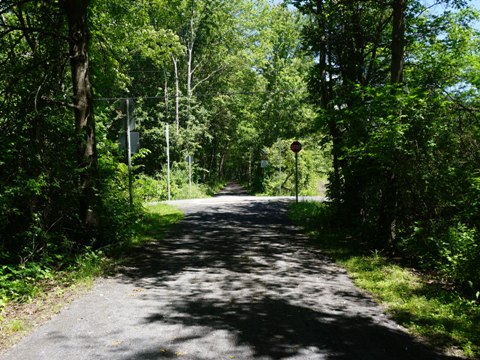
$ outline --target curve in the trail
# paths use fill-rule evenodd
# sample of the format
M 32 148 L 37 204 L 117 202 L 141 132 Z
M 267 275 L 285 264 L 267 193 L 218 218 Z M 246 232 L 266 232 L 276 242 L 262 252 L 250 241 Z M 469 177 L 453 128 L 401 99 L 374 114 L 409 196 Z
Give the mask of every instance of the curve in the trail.
M 237 183 L 233 182 L 229 182 L 217 195 L 216 193 L 215 197 L 222 196 L 244 196 L 249 195 L 248 191 L 243 187 Z
M 116 277 L 99 281 L 91 293 L 73 303 L 67 310 L 41 328 L 2 359 L 166 359 L 173 358 L 202 360 L 219 359 L 433 359 L 452 359 L 436 353 L 430 348 L 416 341 L 385 315 L 372 299 L 354 286 L 344 270 L 335 265 L 287 220 L 286 211 L 288 202 L 284 200 L 267 200 L 226 202 L 220 198 L 219 203 L 182 205 L 187 215 L 165 240 L 147 245 L 133 253 Z

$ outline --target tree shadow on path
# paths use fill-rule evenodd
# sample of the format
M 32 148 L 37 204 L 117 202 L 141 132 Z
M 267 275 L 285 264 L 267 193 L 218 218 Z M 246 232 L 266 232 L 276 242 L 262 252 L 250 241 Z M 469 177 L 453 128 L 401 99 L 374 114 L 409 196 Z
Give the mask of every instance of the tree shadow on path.
M 354 287 L 343 269 L 337 267 L 317 249 L 311 246 L 308 239 L 295 227 L 288 222 L 286 214 L 287 203 L 280 201 L 254 201 L 187 209 L 187 216 L 166 239 L 138 250 L 122 271 L 122 280 L 146 290 L 140 299 L 151 307 L 150 315 L 139 320 L 145 326 L 182 326 L 178 339 L 168 343 L 172 349 L 183 348 L 190 349 L 183 359 L 287 359 L 434 359 L 445 360 L 454 358 L 436 353 L 432 348 L 417 341 L 391 321 L 369 297 Z M 137 349 L 134 359 L 152 359 L 170 357 L 158 353 L 158 346 L 152 343 L 152 349 Z M 214 337 L 219 331 L 227 336 L 222 342 Z

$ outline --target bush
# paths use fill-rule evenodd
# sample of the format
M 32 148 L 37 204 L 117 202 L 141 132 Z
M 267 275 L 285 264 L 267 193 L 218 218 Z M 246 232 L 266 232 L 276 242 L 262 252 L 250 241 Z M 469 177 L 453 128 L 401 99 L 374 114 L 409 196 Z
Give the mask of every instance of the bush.
M 165 168 L 162 172 L 152 177 L 144 174 L 141 174 L 137 176 L 134 182 L 134 190 L 135 198 L 143 202 L 163 201 L 168 199 L 167 171 Z M 170 173 L 170 187 L 171 199 L 182 199 L 207 197 L 210 192 L 209 186 L 200 184 L 192 183 L 191 190 L 190 188 L 188 172 L 183 163 L 174 163 Z
M 413 227 L 410 234 L 406 234 L 400 244 L 399 249 L 408 257 L 412 259 L 417 259 L 422 267 L 427 270 L 433 270 L 463 289 L 471 295 L 477 294 L 480 289 L 480 274 L 478 270 L 478 265 L 480 262 L 480 237 L 477 229 L 471 228 L 460 222 L 454 223 L 452 226 L 444 221 L 431 222 L 429 226 L 418 223 Z
M 439 253 L 438 268 L 446 275 L 452 278 L 467 288 L 470 287 L 474 294 L 478 294 L 480 290 L 480 273 L 478 270 L 478 265 L 480 262 L 480 238 L 477 230 L 469 228 L 463 224 L 459 223 L 449 228 L 447 233 L 439 239 L 437 244 Z
M 50 268 L 33 262 L 29 262 L 18 266 L 14 266 L 4 265 L 0 267 L 0 311 L 6 304 L 7 300 L 21 301 L 25 302 L 33 298 L 34 295 L 40 291 L 39 282 L 52 279 L 52 272 Z
M 165 189 L 167 184 L 162 184 L 161 176 L 153 177 L 148 176 L 141 173 L 135 180 L 134 185 L 135 197 L 140 199 L 145 202 L 149 202 L 156 201 L 165 200 L 167 191 Z
M 99 164 L 102 180 L 99 187 L 99 199 L 100 197 L 99 212 L 100 232 L 92 244 L 93 248 L 97 248 L 107 246 L 116 246 L 129 240 L 134 234 L 133 226 L 140 218 L 143 211 L 142 205 L 135 201 L 131 207 L 129 200 L 128 169 L 125 164 L 116 162 L 112 157 L 105 157 L 100 159 Z

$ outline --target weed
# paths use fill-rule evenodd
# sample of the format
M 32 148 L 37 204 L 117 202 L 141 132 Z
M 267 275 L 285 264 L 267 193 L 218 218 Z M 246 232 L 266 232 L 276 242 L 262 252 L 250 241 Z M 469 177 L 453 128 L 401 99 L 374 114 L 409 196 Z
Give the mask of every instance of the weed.
M 42 294 L 49 291 L 55 291 L 58 296 L 62 295 L 66 287 L 73 287 L 77 284 L 90 285 L 95 277 L 108 273 L 119 258 L 132 247 L 153 239 L 158 240 L 162 239 L 167 229 L 183 217 L 183 213 L 174 207 L 164 204 L 159 204 L 151 206 L 147 206 L 143 215 L 143 219 L 134 226 L 133 232 L 134 236 L 129 237 L 125 242 L 115 246 L 107 246 L 101 249 L 93 249 L 89 247 L 85 247 L 82 252 L 73 257 L 61 257 L 63 265 L 58 268 L 58 263 L 49 258 L 37 262 L 31 261 L 18 265 L 0 265 L 0 314 L 4 311 L 9 303 L 23 303 L 30 302 L 34 299 L 39 299 Z
M 7 332 L 11 332 L 13 333 L 23 331 L 25 330 L 25 325 L 23 321 L 18 319 L 15 319 L 5 325 L 5 331 Z

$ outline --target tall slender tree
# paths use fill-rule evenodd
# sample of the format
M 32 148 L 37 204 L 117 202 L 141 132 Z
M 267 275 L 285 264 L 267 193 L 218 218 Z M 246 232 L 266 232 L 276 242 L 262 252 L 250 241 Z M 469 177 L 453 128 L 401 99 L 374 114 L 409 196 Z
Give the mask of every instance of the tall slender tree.
M 73 88 L 73 106 L 75 117 L 75 125 L 77 137 L 77 158 L 80 181 L 80 203 L 79 214 L 82 222 L 88 229 L 93 229 L 97 226 L 98 218 L 96 211 L 97 200 L 96 185 L 98 178 L 95 121 L 93 107 L 93 95 L 90 77 L 89 54 L 88 50 L 89 42 L 89 35 L 88 20 L 89 0 L 62 0 L 61 5 L 67 17 L 69 50 L 71 71 L 71 77 Z
M 392 41 L 391 72 L 391 84 L 399 84 L 403 82 L 404 55 L 405 49 L 405 35 L 406 23 L 405 25 L 406 16 L 407 0 L 393 0 L 392 5 L 393 10 L 392 13 Z
M 403 82 L 404 63 L 406 19 L 407 0 L 393 0 L 392 5 L 392 24 L 391 51 L 390 80 L 392 87 L 392 96 L 394 96 L 398 86 L 401 86 Z M 398 194 L 396 179 L 396 175 L 395 162 L 400 161 L 399 156 L 392 154 L 393 161 L 387 168 L 385 172 L 385 187 L 382 198 L 382 209 L 379 216 L 379 223 L 380 233 L 387 238 L 392 247 L 397 237 L 397 222 Z M 401 117 L 401 108 L 400 112 L 397 116 Z

